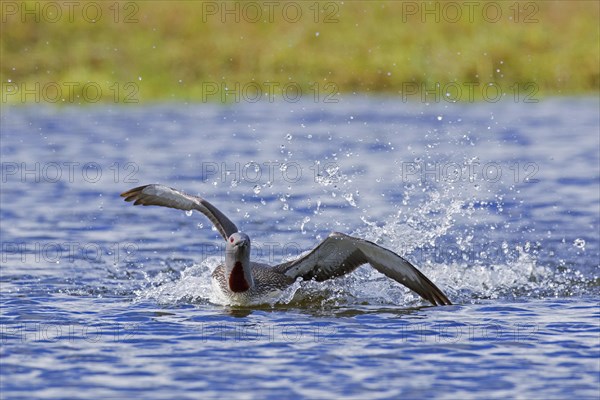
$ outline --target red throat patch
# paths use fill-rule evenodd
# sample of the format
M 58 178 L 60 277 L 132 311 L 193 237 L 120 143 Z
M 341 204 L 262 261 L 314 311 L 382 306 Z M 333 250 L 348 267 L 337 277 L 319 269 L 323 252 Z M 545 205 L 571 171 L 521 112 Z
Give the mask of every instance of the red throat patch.
M 232 291 L 237 293 L 247 291 L 249 288 L 249 284 L 246 280 L 241 262 L 236 262 L 232 271 L 229 277 L 229 287 Z

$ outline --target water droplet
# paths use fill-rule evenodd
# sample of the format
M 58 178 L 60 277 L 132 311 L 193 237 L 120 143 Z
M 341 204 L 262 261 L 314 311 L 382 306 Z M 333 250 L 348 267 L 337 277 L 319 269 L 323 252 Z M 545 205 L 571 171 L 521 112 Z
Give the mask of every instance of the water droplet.
M 585 250 L 585 247 L 586 243 L 584 239 L 578 238 L 576 239 L 575 239 L 573 243 L 574 245 L 575 246 L 583 250 Z
M 192 210 L 189 210 L 185 211 L 185 213 L 188 217 L 191 216 L 192 216 L 193 212 Z
M 310 217 L 305 217 L 304 216 L 303 221 L 300 227 L 302 234 L 304 234 L 306 233 L 304 229 L 305 224 L 309 222 L 311 220 Z
M 353 195 L 352 193 L 345 193 L 347 194 L 343 194 L 343 197 L 351 206 L 356 207 L 356 204 L 354 200 Z
M 257 195 L 261 192 L 261 188 L 260 185 L 255 185 L 253 189 L 253 192 Z

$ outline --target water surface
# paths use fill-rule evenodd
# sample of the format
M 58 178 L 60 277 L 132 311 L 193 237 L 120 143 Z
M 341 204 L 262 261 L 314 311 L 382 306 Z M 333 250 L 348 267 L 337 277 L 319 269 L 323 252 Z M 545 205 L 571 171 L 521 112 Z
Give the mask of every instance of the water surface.
M 163 398 L 278 398 L 294 396 L 309 398 L 597 398 L 600 389 L 599 228 L 599 102 L 595 99 L 549 99 L 537 104 L 408 104 L 392 98 L 345 99 L 338 104 L 288 103 L 235 104 L 230 106 L 174 104 L 133 107 L 4 108 L 2 113 L 1 268 L 1 391 L 4 398 L 124 397 Z M 253 238 L 253 257 L 272 264 L 298 256 L 335 230 L 364 237 L 406 256 L 450 296 L 455 306 L 431 307 L 409 291 L 366 266 L 351 275 L 330 282 L 298 284 L 276 303 L 245 310 L 214 303 L 210 288 L 210 272 L 222 259 L 221 239 L 204 216 L 154 207 L 132 207 L 117 196 L 120 192 L 145 183 L 162 183 L 207 197 Z

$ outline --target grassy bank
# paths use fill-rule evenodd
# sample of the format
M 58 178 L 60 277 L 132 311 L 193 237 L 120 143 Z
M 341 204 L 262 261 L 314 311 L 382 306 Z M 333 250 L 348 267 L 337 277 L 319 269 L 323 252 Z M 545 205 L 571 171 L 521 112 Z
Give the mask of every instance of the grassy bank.
M 294 98 L 300 89 L 303 96 L 319 97 L 322 101 L 338 92 L 386 93 L 433 101 L 444 94 L 460 101 L 493 97 L 498 90 L 509 96 L 540 98 L 547 95 L 599 93 L 599 3 L 595 1 L 465 2 L 365 1 L 247 2 L 154 1 L 140 2 L 58 2 L 2 2 L 1 61 L 2 103 L 39 102 L 76 103 L 153 101 L 157 100 L 226 101 L 252 100 L 261 92 L 267 96 Z

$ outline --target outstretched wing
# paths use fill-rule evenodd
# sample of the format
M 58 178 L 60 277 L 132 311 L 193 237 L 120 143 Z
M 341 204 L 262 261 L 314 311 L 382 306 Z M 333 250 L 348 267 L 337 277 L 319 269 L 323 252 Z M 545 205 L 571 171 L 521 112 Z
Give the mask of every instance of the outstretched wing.
M 189 195 L 172 188 L 163 185 L 151 184 L 134 188 L 119 195 L 125 198 L 125 201 L 131 202 L 135 205 L 141 205 L 148 206 L 152 205 L 172 208 L 189 211 L 190 210 L 197 210 L 201 212 L 209 218 L 224 239 L 228 240 L 229 236 L 238 231 L 236 225 L 232 222 L 221 212 L 209 202 L 198 196 Z
M 369 241 L 334 232 L 309 253 L 300 258 L 277 266 L 277 270 L 292 278 L 313 279 L 320 281 L 343 275 L 352 271 L 362 264 L 368 263 L 380 272 L 409 288 L 434 305 L 450 305 L 451 303 L 444 293 L 438 288 L 422 273 L 406 260 L 395 253 Z

